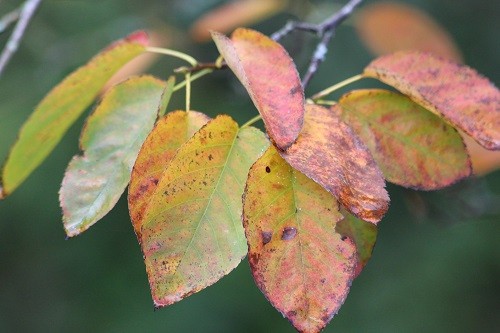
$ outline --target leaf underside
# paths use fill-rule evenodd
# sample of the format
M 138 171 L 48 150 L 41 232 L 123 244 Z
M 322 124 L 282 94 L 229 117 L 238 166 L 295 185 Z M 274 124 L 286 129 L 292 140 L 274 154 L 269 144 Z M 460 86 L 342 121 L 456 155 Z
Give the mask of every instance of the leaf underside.
M 378 223 L 388 209 L 389 197 L 385 189 L 385 183 L 382 173 L 378 168 L 369 151 L 355 134 L 352 129 L 340 120 L 338 106 L 334 106 L 332 111 L 321 106 L 308 104 L 306 108 L 304 127 L 297 141 L 285 152 L 280 152 L 283 158 L 293 167 L 308 176 L 334 195 L 345 208 L 356 216 L 366 221 Z
M 146 33 L 140 31 L 114 43 L 93 58 L 84 66 L 76 70 L 50 91 L 38 105 L 35 110 L 21 128 L 18 138 L 11 150 L 2 170 L 0 189 L 0 199 L 5 197 L 17 188 L 44 160 L 54 148 L 69 128 L 96 97 L 105 84 L 121 67 L 144 51 L 148 41 Z
M 364 76 L 375 78 L 397 89 L 425 108 L 442 117 L 453 126 L 464 131 L 484 147 L 491 150 L 500 150 L 500 92 L 492 83 L 472 69 L 466 66 L 456 64 L 427 53 L 417 52 L 397 52 L 397 53 L 377 58 L 364 69 Z
M 351 127 L 367 146 L 387 180 L 402 186 L 423 190 L 436 190 L 450 185 L 470 175 L 471 171 L 471 163 L 464 144 L 460 135 L 454 128 L 446 123 L 440 118 L 417 104 L 407 97 L 403 95 L 385 90 L 372 89 L 353 91 L 346 94 L 339 101 L 342 111 L 342 119 Z
M 142 220 L 140 234 L 145 263 L 155 306 L 159 307 L 172 304 L 214 283 L 235 268 L 248 251 L 241 221 L 242 204 L 241 199 L 247 174 L 251 165 L 269 145 L 263 133 L 257 129 L 250 127 L 240 128 L 229 116 L 221 115 L 207 123 L 187 142 L 181 146 L 165 171 L 149 201 Z
M 250 169 L 244 197 L 244 225 L 249 248 L 249 260 L 255 282 L 274 307 L 278 310 L 301 332 L 319 332 L 332 318 L 337 312 L 347 296 L 351 282 L 354 277 L 357 261 L 354 243 L 349 238 L 343 238 L 335 230 L 336 223 L 342 219 L 337 202 L 327 191 L 306 176 L 291 167 L 272 146 Z
M 130 179 L 131 170 L 140 148 L 146 137 L 151 130 L 157 115 L 158 107 L 165 83 L 150 76 L 133 77 L 113 87 L 106 93 L 100 103 L 87 121 L 81 135 L 80 144 L 85 155 L 73 157 L 66 171 L 60 191 L 60 204 L 63 210 L 63 222 L 66 233 L 71 237 L 77 235 L 86 230 L 104 216 L 113 208 L 125 189 Z

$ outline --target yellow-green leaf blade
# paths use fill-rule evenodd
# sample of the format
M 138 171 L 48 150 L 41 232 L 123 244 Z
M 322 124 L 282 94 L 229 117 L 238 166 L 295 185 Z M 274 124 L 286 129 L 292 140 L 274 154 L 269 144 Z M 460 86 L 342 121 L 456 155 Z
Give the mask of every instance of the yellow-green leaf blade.
M 500 91 L 487 79 L 469 67 L 456 64 L 429 54 L 420 52 L 399 52 L 393 54 L 377 58 L 364 69 L 364 76 L 375 78 L 397 89 L 422 106 L 442 117 L 453 126 L 464 131 L 484 147 L 491 150 L 500 150 Z
M 319 332 L 337 312 L 347 296 L 357 263 L 356 250 L 353 242 L 335 231 L 336 223 L 342 219 L 337 202 L 327 191 L 303 174 L 291 167 L 278 153 L 274 147 L 270 147 L 266 152 L 250 169 L 244 197 L 244 225 L 249 247 L 248 256 L 254 278 L 258 286 L 274 307 L 278 310 L 301 332 Z
M 315 181 L 336 197 L 343 206 L 356 216 L 373 223 L 378 223 L 388 209 L 389 197 L 385 189 L 385 183 L 382 173 L 368 150 L 363 143 L 355 134 L 351 128 L 341 121 L 337 105 L 330 110 L 318 105 L 308 105 L 306 109 L 304 126 L 298 140 L 285 152 L 280 152 L 281 156 L 292 166 Z
M 137 32 L 124 39 L 114 43 L 92 59 L 84 66 L 78 69 L 67 77 L 47 94 L 43 100 L 39 103 L 34 112 L 22 127 L 17 140 L 12 148 L 2 171 L 0 191 L 0 198 L 5 197 L 18 187 L 30 174 L 34 169 L 40 165 L 61 139 L 67 130 L 95 98 L 108 79 L 126 63 L 144 51 L 149 39 L 144 32 Z
M 241 199 L 247 174 L 251 165 L 269 145 L 263 133 L 254 127 L 241 128 L 228 116 L 222 115 L 209 122 L 180 148 L 161 178 L 144 214 L 140 235 L 145 262 L 154 302 L 158 307 L 172 304 L 214 283 L 235 268 L 248 251 L 241 221 L 242 204 Z
M 119 199 L 129 181 L 133 165 L 142 144 L 151 130 L 157 115 L 158 107 L 165 83 L 150 76 L 132 78 L 113 87 L 106 93 L 98 106 L 88 119 L 81 136 L 80 143 L 85 155 L 74 157 L 67 168 L 60 191 L 60 203 L 63 210 L 63 221 L 65 230 L 68 236 L 74 236 L 86 230 L 111 210 Z
M 148 136 L 140 150 L 132 172 L 128 193 L 128 202 L 131 219 L 136 234 L 140 240 L 140 232 L 143 221 L 143 215 L 156 189 L 158 183 L 179 148 L 186 142 L 204 125 L 209 121 L 209 117 L 201 113 L 193 111 L 175 111 L 169 113 L 163 118 L 158 121 L 153 130 Z
M 342 97 L 339 102 L 342 109 L 342 119 L 353 128 L 369 149 L 388 181 L 407 187 L 424 190 L 433 190 L 448 186 L 470 175 L 471 171 L 471 163 L 462 139 L 458 132 L 440 118 L 414 102 L 406 96 L 384 90 L 359 90 L 350 92 Z
M 254 30 L 239 28 L 234 31 L 230 39 L 220 33 L 212 32 L 212 37 L 225 61 L 244 86 L 261 115 L 270 138 L 279 149 L 285 150 L 295 141 L 303 125 L 304 113 L 304 93 L 298 73 L 292 59 L 281 45 L 270 38 Z

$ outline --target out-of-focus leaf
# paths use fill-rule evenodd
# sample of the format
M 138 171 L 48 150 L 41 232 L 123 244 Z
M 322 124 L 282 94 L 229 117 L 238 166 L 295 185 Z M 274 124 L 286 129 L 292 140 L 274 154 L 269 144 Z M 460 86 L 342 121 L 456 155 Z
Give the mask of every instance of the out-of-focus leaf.
M 274 307 L 278 310 L 301 332 L 319 332 L 332 318 L 337 312 L 347 296 L 351 282 L 354 277 L 357 260 L 354 243 L 349 238 L 343 238 L 335 229 L 337 222 L 342 219 L 337 202 L 327 191 L 300 172 L 293 169 L 278 153 L 272 146 L 250 169 L 244 197 L 244 225 L 249 247 L 249 260 L 254 278 L 258 286 Z
M 212 36 L 219 50 L 228 65 L 245 87 L 262 117 L 268 133 L 271 139 L 279 149 L 285 150 L 295 141 L 303 125 L 304 111 L 304 94 L 299 76 L 293 61 L 282 46 L 265 35 L 253 30 L 239 28 L 233 32 L 231 39 L 217 32 L 213 32 Z
M 344 237 L 348 237 L 355 243 L 358 261 L 358 264 L 356 268 L 356 277 L 360 274 L 362 270 L 370 259 L 376 242 L 377 232 L 377 226 L 371 223 L 366 222 L 355 217 L 347 212 L 341 211 L 344 218 L 336 224 L 336 231 Z
M 239 0 L 223 4 L 199 18 L 193 25 L 190 30 L 190 34 L 195 41 L 201 42 L 205 42 L 211 39 L 210 31 L 213 30 L 223 33 L 228 33 L 237 27 L 242 26 L 248 26 L 263 20 L 276 14 L 285 9 L 289 0 Z
M 484 147 L 491 150 L 500 150 L 500 91 L 488 80 L 469 67 L 456 64 L 427 53 L 415 52 L 399 52 L 394 54 L 381 57 L 376 59 L 365 68 L 364 75 L 375 78 L 399 90 L 420 105 L 442 117 L 453 126 L 464 131 Z
M 363 7 L 355 16 L 355 26 L 361 38 L 370 50 L 377 55 L 382 55 L 398 51 L 411 50 L 425 51 L 458 62 L 462 62 L 462 58 L 459 51 L 451 37 L 444 28 L 426 13 L 410 5 L 393 2 L 377 2 Z
M 39 166 L 61 139 L 67 130 L 95 98 L 108 79 L 126 63 L 143 52 L 148 42 L 147 35 L 143 32 L 137 32 L 124 39 L 116 42 L 94 57 L 88 63 L 71 74 L 49 92 L 36 108 L 34 112 L 22 127 L 17 140 L 12 148 L 2 171 L 0 190 L 0 198 L 7 196 L 27 178 L 35 168 Z
M 167 81 L 165 87 L 161 96 L 160 104 L 158 108 L 158 116 L 160 117 L 164 115 L 168 106 L 169 103 L 174 90 L 175 84 L 175 76 L 171 76 Z
M 157 187 L 159 181 L 180 147 L 185 143 L 204 125 L 209 121 L 209 117 L 201 113 L 193 111 L 175 111 L 169 113 L 163 118 L 158 121 L 154 128 L 145 141 L 137 157 L 132 173 L 128 193 L 128 202 L 131 219 L 136 234 L 140 240 L 140 232 L 143 220 L 143 215 Z
M 467 148 L 472 164 L 472 168 L 475 175 L 485 175 L 496 170 L 500 169 L 500 151 L 493 151 L 485 149 L 469 136 L 463 133 L 461 133 Z
M 75 236 L 86 230 L 109 212 L 114 206 L 129 183 L 132 167 L 142 144 L 151 130 L 157 115 L 158 107 L 165 83 L 150 76 L 132 78 L 111 88 L 104 96 L 101 102 L 88 119 L 81 136 L 80 145 L 85 155 L 74 157 L 67 168 L 60 191 L 60 204 L 63 210 L 63 220 L 65 230 L 68 236 Z
M 447 124 L 440 118 L 414 102 L 406 96 L 384 90 L 359 90 L 350 92 L 342 97 L 339 102 L 342 109 L 342 120 L 352 127 L 367 146 L 387 180 L 402 186 L 424 190 L 433 190 L 448 186 L 470 175 L 471 171 L 471 163 L 464 144 L 460 135 L 453 127 Z
M 358 217 L 366 221 L 378 223 L 388 209 L 389 197 L 385 189 L 385 183 L 382 173 L 378 168 L 367 148 L 355 134 L 352 129 L 340 120 L 340 112 L 337 105 L 330 110 L 321 106 L 308 104 L 306 110 L 304 126 L 296 142 L 285 152 L 280 152 L 282 156 L 290 165 L 318 183 L 335 196 L 344 207 Z
M 242 205 L 241 198 L 249 169 L 252 164 L 268 146 L 268 142 L 261 130 L 251 127 L 240 128 L 229 116 L 222 115 L 209 122 L 179 149 L 160 180 L 143 215 L 140 234 L 147 272 L 155 305 L 159 307 L 172 304 L 214 283 L 234 269 L 245 255 L 247 250 L 243 227 L 241 223 Z

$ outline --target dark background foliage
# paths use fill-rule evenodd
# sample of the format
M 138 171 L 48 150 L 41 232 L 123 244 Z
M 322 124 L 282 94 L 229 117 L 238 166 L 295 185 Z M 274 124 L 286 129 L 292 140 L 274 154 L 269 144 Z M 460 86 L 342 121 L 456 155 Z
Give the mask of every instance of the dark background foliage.
M 141 253 L 131 226 L 124 197 L 110 214 L 84 234 L 65 241 L 57 192 L 66 166 L 72 156 L 78 152 L 77 141 L 83 120 L 79 120 L 48 160 L 10 197 L 0 203 L 0 332 L 152 332 L 293 332 L 293 328 L 268 303 L 254 284 L 246 260 L 232 273 L 213 286 L 170 307 L 154 312 Z M 325 332 L 492 332 L 500 326 L 499 307 L 500 251 L 498 247 L 500 176 L 498 170 L 484 178 L 466 181 L 446 191 L 420 194 L 389 185 L 392 202 L 388 215 L 380 224 L 378 242 L 371 261 L 358 279 L 354 281 L 350 296 Z M 21 125 L 38 102 L 50 88 L 109 42 L 139 28 L 152 28 L 169 35 L 170 47 L 183 50 L 202 60 L 213 60 L 217 52 L 212 43 L 193 45 L 185 31 L 200 14 L 216 5 L 218 0 L 149 1 L 127 0 L 46 0 L 28 30 L 20 49 L 0 81 L 0 159 L 4 159 Z M 498 32 L 500 28 L 500 8 L 495 0 L 405 0 L 428 12 L 448 29 L 463 52 L 466 63 L 490 78 L 497 86 L 500 82 Z M 249 99 L 227 70 L 202 79 L 194 84 L 192 107 L 211 115 L 228 112 L 241 123 L 256 113 Z M 348 23 L 340 28 L 331 46 L 328 58 L 311 84 L 309 92 L 313 92 L 358 73 L 372 59 Z M 303 69 L 314 43 L 310 36 L 300 35 L 284 41 Z M 312 7 L 299 5 L 296 12 L 303 16 L 305 7 L 320 16 L 332 11 L 331 1 L 311 1 Z M 265 33 L 271 33 L 284 24 L 291 15 L 281 14 L 255 27 Z M 180 63 L 162 58 L 150 71 L 163 78 Z M 10 0 L 0 3 L 1 15 L 18 5 L 19 1 Z M 173 106 L 183 108 L 183 94 L 178 93 Z M 0 41 L 4 45 L 8 34 L 1 34 Z M 374 86 L 368 81 L 359 86 Z

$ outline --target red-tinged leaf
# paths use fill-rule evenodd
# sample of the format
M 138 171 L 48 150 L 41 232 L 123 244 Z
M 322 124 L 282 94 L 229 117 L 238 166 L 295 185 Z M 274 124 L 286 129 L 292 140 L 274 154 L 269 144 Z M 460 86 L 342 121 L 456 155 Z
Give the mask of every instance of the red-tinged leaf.
M 212 37 L 228 65 L 245 87 L 259 112 L 262 116 L 267 131 L 271 139 L 279 149 L 286 150 L 296 139 L 303 125 L 304 111 L 304 94 L 299 76 L 293 61 L 282 46 L 268 37 L 253 30 L 239 28 L 233 32 L 231 39 L 217 32 L 212 32 Z
M 341 211 L 344 218 L 336 224 L 336 231 L 344 237 L 350 238 L 355 244 L 358 261 L 358 265 L 356 267 L 356 277 L 359 275 L 370 259 L 375 245 L 378 231 L 376 226 L 374 224 L 363 221 L 344 211 Z
M 248 242 L 249 250 L 248 256 L 255 282 L 274 307 L 278 310 L 301 332 L 320 332 L 338 311 L 347 296 L 357 263 L 356 250 L 354 244 L 350 239 L 342 237 L 335 229 L 337 222 L 342 219 L 337 202 L 331 195 L 320 186 L 298 171 L 293 169 L 278 153 L 274 147 L 270 147 L 267 151 L 250 169 L 244 196 L 243 222 Z
M 423 190 L 434 190 L 448 186 L 470 175 L 471 171 L 471 163 L 464 144 L 460 135 L 453 127 L 447 124 L 440 118 L 422 107 L 403 95 L 384 90 L 357 90 L 344 95 L 339 102 L 342 109 L 342 119 L 352 128 L 368 147 L 374 158 L 387 180 L 402 186 Z
M 355 18 L 355 26 L 361 38 L 370 50 L 377 55 L 382 55 L 405 50 L 425 51 L 458 62 L 462 62 L 462 58 L 459 51 L 451 37 L 444 28 L 426 13 L 408 4 L 392 2 L 378 2 L 367 5 L 356 14 Z
M 377 223 L 387 211 L 389 203 L 389 198 L 385 188 L 385 183 L 382 173 L 378 168 L 369 151 L 348 125 L 342 122 L 339 117 L 339 107 L 335 106 L 330 110 L 318 105 L 306 105 L 305 121 L 303 129 L 297 141 L 285 152 L 280 152 L 283 158 L 293 167 L 308 176 L 334 195 L 345 208 L 356 216 L 366 221 Z
M 43 100 L 39 103 L 34 112 L 22 127 L 17 140 L 12 148 L 2 171 L 0 190 L 0 198 L 5 197 L 18 187 L 31 173 L 35 168 L 39 166 L 54 148 L 69 128 L 96 97 L 101 89 L 114 73 L 118 71 L 123 65 L 143 52 L 148 42 L 147 35 L 143 32 L 136 32 L 125 39 L 115 42 L 89 61 L 86 65 L 73 72 L 47 94 Z
M 226 3 L 208 12 L 198 19 L 193 25 L 190 30 L 190 34 L 194 40 L 201 42 L 205 42 L 211 39 L 210 31 L 215 30 L 223 33 L 227 33 L 240 26 L 248 26 L 270 17 L 283 10 L 288 4 L 288 0 L 239 0 Z
M 250 166 L 268 146 L 268 142 L 261 130 L 251 127 L 240 128 L 229 116 L 221 115 L 206 124 L 193 137 L 180 147 L 159 181 L 155 190 L 151 195 L 140 224 L 140 239 L 154 303 L 158 307 L 172 304 L 216 282 L 236 267 L 248 251 L 241 221 L 242 207 L 241 197 Z
M 472 168 L 475 175 L 479 175 L 481 176 L 492 172 L 496 170 L 500 169 L 500 151 L 495 151 L 487 150 L 480 145 L 469 136 L 463 133 L 461 133 L 467 148 L 472 164 Z
M 158 121 L 153 130 L 149 135 L 142 146 L 135 163 L 132 174 L 128 192 L 128 202 L 131 219 L 135 232 L 140 242 L 140 230 L 142 226 L 144 212 L 156 189 L 159 181 L 162 177 L 179 148 L 185 143 L 204 125 L 208 122 L 210 118 L 202 113 L 191 111 L 187 112 L 183 111 L 175 111 L 169 113 L 163 118 Z
M 453 126 L 464 131 L 484 147 L 491 150 L 500 150 L 500 91 L 489 81 L 471 68 L 453 63 L 426 53 L 414 52 L 399 52 L 394 54 L 381 57 L 375 60 L 365 68 L 364 75 L 375 78 L 399 90 L 420 105 L 442 117 Z
M 113 87 L 106 93 L 98 106 L 88 119 L 81 135 L 80 145 L 85 155 L 74 157 L 67 168 L 60 191 L 60 204 L 63 210 L 63 219 L 65 231 L 69 237 L 76 236 L 89 228 L 109 212 L 115 205 L 129 182 L 133 165 L 142 144 L 153 127 L 165 83 L 150 76 L 133 77 Z

